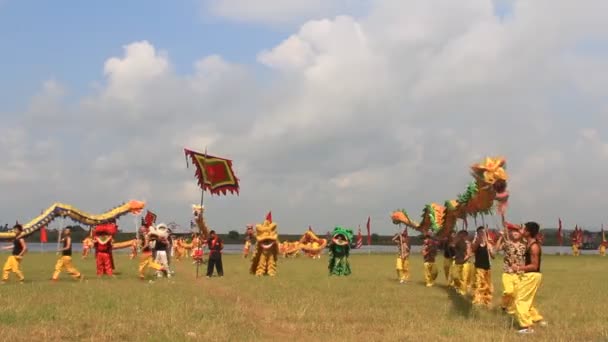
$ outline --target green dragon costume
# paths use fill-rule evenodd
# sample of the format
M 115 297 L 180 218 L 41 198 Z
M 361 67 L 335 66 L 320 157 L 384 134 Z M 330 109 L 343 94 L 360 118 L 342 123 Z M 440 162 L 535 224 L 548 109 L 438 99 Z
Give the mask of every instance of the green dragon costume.
M 328 267 L 330 275 L 347 276 L 351 274 L 351 269 L 348 260 L 350 249 L 350 244 L 354 235 L 352 230 L 336 226 L 332 234 L 332 239 L 329 245 L 330 258 Z

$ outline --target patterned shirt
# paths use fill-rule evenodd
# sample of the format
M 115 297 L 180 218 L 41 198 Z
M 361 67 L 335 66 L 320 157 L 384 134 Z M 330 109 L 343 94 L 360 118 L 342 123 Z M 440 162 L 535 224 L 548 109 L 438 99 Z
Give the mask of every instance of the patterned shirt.
M 505 241 L 502 248 L 504 252 L 503 271 L 505 273 L 515 273 L 512 268 L 513 265 L 523 265 L 525 261 L 524 257 L 526 250 L 526 245 L 521 242 Z

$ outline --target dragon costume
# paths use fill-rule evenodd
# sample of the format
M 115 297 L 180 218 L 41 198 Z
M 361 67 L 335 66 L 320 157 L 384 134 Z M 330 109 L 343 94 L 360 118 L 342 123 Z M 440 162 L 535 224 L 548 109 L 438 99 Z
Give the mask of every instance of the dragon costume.
M 429 232 L 442 237 L 446 237 L 453 231 L 458 219 L 463 219 L 465 226 L 467 217 L 487 214 L 491 213 L 495 201 L 498 202 L 497 211 L 501 214 L 505 214 L 508 198 L 507 185 L 506 160 L 502 158 L 487 158 L 482 163 L 471 165 L 471 174 L 475 180 L 468 185 L 465 192 L 456 199 L 446 201 L 443 205 L 432 203 L 425 206 L 422 216 L 422 221 L 418 223 L 410 219 L 405 210 L 394 211 L 390 216 L 394 224 L 403 224 L 423 233 Z
M 250 269 L 250 273 L 259 276 L 267 275 L 270 276 L 275 276 L 277 271 L 277 259 L 279 251 L 279 245 L 277 229 L 277 224 L 267 219 L 261 224 L 256 224 L 256 241 L 255 250 Z
M 78 209 L 73 206 L 61 203 L 55 203 L 29 222 L 23 225 L 23 238 L 46 226 L 57 217 L 68 217 L 75 221 L 85 225 L 92 226 L 112 222 L 122 216 L 130 213 L 137 214 L 141 212 L 145 206 L 144 202 L 132 200 L 101 214 L 95 215 L 84 212 Z M 15 239 L 15 231 L 8 232 L 0 233 L 0 240 L 7 239 Z
M 330 258 L 328 267 L 330 275 L 347 276 L 351 274 L 351 268 L 348 259 L 350 250 L 350 246 L 353 236 L 353 231 L 351 230 L 340 227 L 336 227 L 332 233 L 332 239 L 329 245 Z

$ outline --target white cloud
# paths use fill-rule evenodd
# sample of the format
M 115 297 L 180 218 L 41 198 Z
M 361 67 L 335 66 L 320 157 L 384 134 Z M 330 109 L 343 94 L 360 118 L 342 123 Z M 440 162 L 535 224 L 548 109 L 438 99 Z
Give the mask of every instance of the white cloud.
M 16 195 L 0 201 L 1 216 L 32 217 L 30 206 L 40 207 L 55 199 L 71 202 L 92 212 L 133 196 L 145 198 L 164 219 L 187 223 L 190 203 L 199 200 L 192 168 L 186 170 L 182 147 L 189 146 L 232 158 L 242 185 L 241 196 L 209 200 L 209 221 L 220 232 L 259 220 L 270 209 L 284 231 L 296 232 L 311 224 L 322 231 L 336 224 L 355 225 L 371 215 L 378 231 L 391 231 L 388 213 L 395 208 L 405 208 L 416 216 L 429 201 L 443 202 L 463 191 L 470 178 L 468 166 L 487 155 L 506 155 L 509 166 L 513 220 L 535 219 L 552 226 L 558 215 L 588 226 L 602 221 L 602 201 L 597 189 L 606 188 L 602 172 L 608 165 L 608 145 L 603 128 L 608 122 L 604 55 L 579 48 L 583 43 L 607 44 L 608 32 L 601 15 L 604 2 L 571 5 L 549 1 L 513 1 L 508 17 L 498 17 L 492 0 L 477 0 L 456 4 L 449 0 L 374 2 L 368 14 L 321 17 L 326 14 L 343 14 L 325 1 L 320 10 L 314 2 L 282 4 L 261 3 L 252 13 L 244 13 L 244 3 L 221 1 L 207 4 L 231 19 L 281 21 L 300 17 L 309 19 L 278 45 L 261 48 L 257 60 L 269 70 L 269 79 L 256 79 L 252 70 L 212 54 L 194 62 L 194 73 L 180 76 L 172 70 L 170 57 L 147 41 L 126 45 L 124 55 L 108 58 L 101 88 L 72 103 L 65 103 L 66 86 L 51 80 L 32 99 L 27 112 L 29 119 L 14 125 L 1 125 L 0 154 L 7 157 L 0 175 L 0 185 Z M 43 135 L 36 121 L 48 120 L 51 133 Z M 564 199 L 577 196 L 576 204 Z M 59 126 L 50 125 L 61 118 Z
M 214 15 L 237 21 L 256 22 L 275 24 L 286 24 L 305 21 L 305 19 L 320 18 L 342 14 L 352 14 L 361 13 L 368 8 L 371 2 L 370 0 L 291 0 L 287 1 L 279 0 L 258 0 L 254 1 L 244 0 L 203 0 L 203 5 L 206 11 Z

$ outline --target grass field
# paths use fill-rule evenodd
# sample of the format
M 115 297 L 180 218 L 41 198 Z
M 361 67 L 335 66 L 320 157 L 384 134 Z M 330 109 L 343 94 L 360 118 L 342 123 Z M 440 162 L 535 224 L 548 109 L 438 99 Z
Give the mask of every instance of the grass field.
M 195 279 L 194 267 L 189 261 L 175 262 L 176 276 L 169 280 L 163 279 L 150 283 L 140 281 L 136 275 L 137 262 L 122 255 L 116 255 L 117 279 L 96 279 L 94 261 L 75 258 L 75 265 L 88 277 L 82 282 L 74 281 L 65 274 L 57 284 L 49 281 L 56 258 L 54 254 L 29 253 L 22 264 L 27 280 L 22 286 L 14 280 L 0 287 L 0 341 L 82 340 L 89 341 L 185 341 L 204 340 L 227 341 L 271 340 L 310 341 L 518 341 L 522 339 L 540 341 L 608 341 L 607 293 L 608 275 L 608 259 L 595 256 L 570 257 L 544 256 L 543 263 L 544 282 L 537 297 L 538 307 L 549 322 L 549 328 L 538 328 L 534 336 L 517 336 L 509 318 L 497 309 L 489 310 L 473 308 L 458 296 L 449 295 L 444 286 L 445 280 L 441 273 L 436 287 L 426 289 L 422 282 L 422 260 L 417 254 L 411 258 L 412 282 L 401 286 L 395 279 L 393 255 L 356 255 L 351 257 L 353 276 L 342 278 L 328 277 L 326 270 L 327 256 L 318 261 L 305 258 L 280 260 L 278 277 L 255 278 L 247 273 L 249 262 L 236 255 L 224 256 L 225 278 Z M 501 261 L 494 264 L 495 303 L 498 303 L 501 287 L 499 282 Z M 2 263 L 8 254 L 2 254 Z

